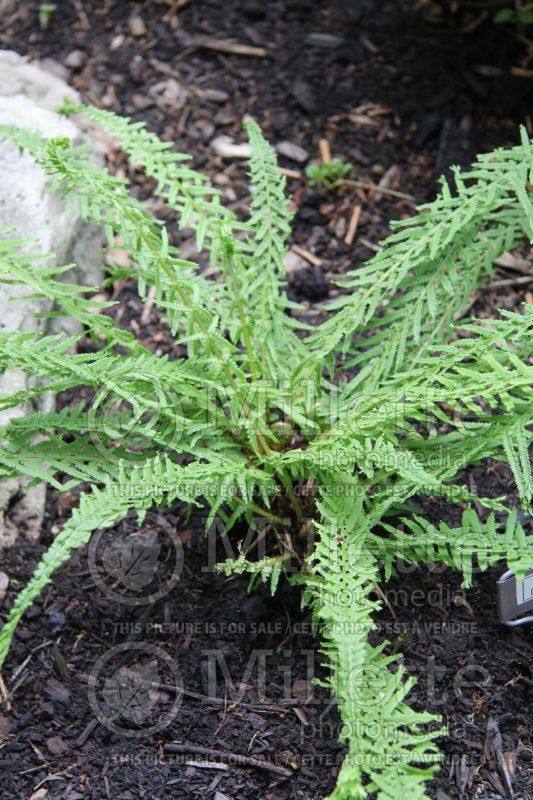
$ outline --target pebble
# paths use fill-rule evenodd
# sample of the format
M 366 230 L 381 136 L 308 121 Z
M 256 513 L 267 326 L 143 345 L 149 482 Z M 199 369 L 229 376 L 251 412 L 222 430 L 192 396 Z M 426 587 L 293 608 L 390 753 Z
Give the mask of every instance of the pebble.
M 279 154 L 289 159 L 298 163 L 305 163 L 309 158 L 309 154 L 305 149 L 298 145 L 289 141 L 283 141 L 277 145 L 276 149 Z
M 0 715 L 0 739 L 1 739 L 10 734 L 12 729 L 12 724 L 8 717 L 4 716 L 5 715 Z
M 195 122 L 195 127 L 204 141 L 208 141 L 212 138 L 215 131 L 215 126 L 210 120 L 204 119 L 200 119 Z
M 48 797 L 48 791 L 46 788 L 42 787 L 33 793 L 32 793 L 29 799 L 30 800 L 46 800 L 44 799 Z
M 212 148 L 215 153 L 223 158 L 240 158 L 247 159 L 251 157 L 251 147 L 249 143 L 236 144 L 232 138 L 226 135 L 220 135 L 212 140 L 211 145 Z
M 64 61 L 64 65 L 70 69 L 75 70 L 81 68 L 83 64 L 85 59 L 85 55 L 83 51 L 79 49 L 74 49 L 65 57 Z
M 347 227 L 347 223 L 345 217 L 341 217 L 334 223 L 334 229 L 336 237 L 339 239 L 343 238 L 346 232 Z
M 45 58 L 40 61 L 41 68 L 53 75 L 54 75 L 67 83 L 70 77 L 70 73 L 63 63 L 61 63 L 51 58 Z
M 7 590 L 9 583 L 9 578 L 4 572 L 0 571 L 0 606 L 2 605 L 6 595 Z
M 60 737 L 56 736 L 50 738 L 46 740 L 46 746 L 49 751 L 52 755 L 58 756 L 64 754 L 69 750 L 69 745 Z
M 323 48 L 332 49 L 339 47 L 344 43 L 344 39 L 333 34 L 318 32 L 312 32 L 306 36 L 305 41 L 309 45 Z
M 125 36 L 122 34 L 118 34 L 112 38 L 110 45 L 110 50 L 114 51 L 115 50 L 119 49 L 123 44 L 125 40 Z
M 317 105 L 315 92 L 312 86 L 305 80 L 298 78 L 294 82 L 291 88 L 291 93 L 300 107 L 307 113 L 313 113 L 316 109 Z
M 284 263 L 286 271 L 289 274 L 294 273 L 309 267 L 309 263 L 299 255 L 290 250 L 284 258 Z
M 146 26 L 142 17 L 138 16 L 131 16 L 128 21 L 128 24 L 131 35 L 135 37 L 141 37 L 145 35 L 147 31 Z
M 229 98 L 229 94 L 223 90 L 213 89 L 209 89 L 202 90 L 198 92 L 199 96 L 203 99 L 214 102 L 219 103 L 225 103 Z

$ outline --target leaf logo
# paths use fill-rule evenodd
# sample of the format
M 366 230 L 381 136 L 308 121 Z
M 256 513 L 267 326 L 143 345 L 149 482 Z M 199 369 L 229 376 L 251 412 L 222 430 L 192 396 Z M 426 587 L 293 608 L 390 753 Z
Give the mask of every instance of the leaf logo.
M 135 533 L 123 538 L 115 540 L 106 547 L 102 560 L 103 566 L 107 573 L 118 579 L 127 589 L 135 591 L 141 590 L 150 583 L 158 567 L 161 548 L 158 539 L 158 531 L 152 529 L 147 534 Z
M 156 686 L 160 681 L 157 661 L 153 659 L 146 663 L 133 667 L 121 667 L 115 671 L 113 675 L 105 680 L 102 694 L 107 705 L 114 711 L 116 715 L 137 725 L 142 725 L 149 716 L 158 700 L 159 695 Z
M 137 739 L 152 735 L 164 729 L 177 718 L 183 699 L 183 680 L 178 666 L 168 653 L 150 642 L 132 641 L 115 645 L 100 656 L 88 674 L 88 696 L 89 704 L 96 718 L 103 726 L 120 736 Z M 174 695 L 171 703 L 165 691 L 165 702 L 159 702 L 162 698 L 161 685 L 172 686 Z

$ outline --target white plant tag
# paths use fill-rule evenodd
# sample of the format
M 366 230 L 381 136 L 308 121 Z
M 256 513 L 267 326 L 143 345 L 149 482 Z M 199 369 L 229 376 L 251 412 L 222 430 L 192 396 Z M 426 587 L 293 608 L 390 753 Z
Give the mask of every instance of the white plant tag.
M 509 626 L 516 626 L 529 622 L 533 622 L 533 616 L 526 616 L 528 611 L 533 611 L 533 570 L 525 575 L 523 580 L 517 580 L 513 572 L 509 571 L 502 575 L 497 583 L 498 597 L 499 616 L 502 623 Z
M 520 606 L 533 600 L 533 572 L 526 575 L 523 581 L 516 581 L 516 586 L 517 604 Z

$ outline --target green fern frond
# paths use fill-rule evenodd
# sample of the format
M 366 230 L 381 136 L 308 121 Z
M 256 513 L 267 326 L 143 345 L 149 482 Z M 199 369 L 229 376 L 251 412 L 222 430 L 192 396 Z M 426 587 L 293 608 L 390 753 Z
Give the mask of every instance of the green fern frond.
M 501 531 L 493 514 L 483 523 L 471 507 L 464 511 L 460 527 L 453 528 L 442 521 L 438 527 L 418 516 L 402 519 L 403 529 L 383 523 L 382 527 L 391 535 L 391 539 L 375 539 L 375 549 L 384 560 L 385 577 L 389 578 L 393 573 L 395 560 L 400 559 L 411 564 L 424 564 L 440 562 L 463 574 L 463 587 L 468 588 L 472 586 L 472 579 L 476 558 L 479 570 L 485 570 L 501 562 L 506 562 L 508 567 L 520 578 L 530 569 L 533 562 L 533 535 L 527 535 L 517 519 L 516 509 L 509 513 L 505 528 Z
M 297 322 L 285 293 L 284 263 L 291 220 L 275 156 L 255 123 L 245 125 L 252 147 L 250 216 L 242 222 L 222 204 L 220 193 L 145 127 L 100 110 L 69 106 L 64 112 L 81 111 L 115 136 L 126 154 L 156 182 L 156 192 L 177 215 L 179 225 L 194 228 L 197 249 L 208 249 L 212 270 L 208 279 L 169 243 L 166 228 L 129 194 L 127 184 L 94 165 L 87 148 L 71 147 L 68 141 L 0 127 L 0 133 L 35 156 L 58 190 L 79 204 L 82 214 L 105 227 L 110 245 L 119 237 L 133 264 L 141 298 L 150 293 L 186 358 L 155 355 L 110 321 L 107 303 L 96 303 L 87 291 L 61 280 L 69 267 L 50 268 L 42 258 L 25 253 L 28 243 L 0 240 L 0 282 L 21 284 L 30 296 L 46 300 L 48 316 L 67 315 L 80 321 L 99 348 L 96 352 L 72 353 L 78 337 L 0 332 L 0 373 L 15 368 L 30 377 L 23 390 L 9 389 L 0 398 L 0 410 L 16 409 L 16 417 L 0 430 L 0 476 L 44 480 L 61 491 L 89 482 L 79 506 L 16 601 L 0 634 L 0 665 L 19 619 L 73 549 L 88 541 L 94 529 L 112 525 L 128 513 L 178 501 L 208 509 L 207 527 L 218 516 L 227 532 L 239 521 L 256 529 L 255 515 L 268 520 L 268 555 L 254 563 L 243 552 L 218 567 L 227 574 L 250 574 L 250 584 L 266 580 L 274 591 L 284 569 L 290 582 L 303 584 L 323 636 L 323 655 L 343 723 L 341 738 L 349 747 L 332 799 L 422 800 L 437 759 L 435 717 L 411 709 L 406 700 L 413 683 L 387 642 L 377 645 L 372 633 L 378 581 L 391 575 L 398 555 L 413 565 L 437 560 L 463 572 L 465 587 L 471 584 L 475 566 L 484 569 L 503 561 L 520 577 L 533 562 L 531 538 L 509 509 L 515 499 L 480 497 L 464 484 L 463 468 L 497 458 L 509 463 L 524 510 L 530 512 L 533 483 L 528 448 L 533 442 L 533 307 L 501 312 L 497 319 L 458 322 L 475 290 L 492 274 L 494 258 L 533 232 L 533 210 L 528 184 L 533 181 L 533 146 L 523 130 L 521 146 L 481 156 L 468 172 L 455 171 L 455 188 L 444 183 L 436 201 L 421 207 L 418 217 L 398 223 L 380 253 L 341 282 L 344 294 L 327 308 L 335 314 L 313 329 Z M 468 507 L 459 526 L 434 525 L 413 512 L 413 498 L 426 494 Z M 298 576 L 291 575 L 280 528 L 290 518 L 289 551 L 304 560 L 299 538 L 308 514 L 315 520 L 316 544 Z M 45 392 L 82 388 L 87 401 L 55 412 L 19 414 L 19 404 L 29 409 Z M 473 511 L 474 502 L 494 512 L 483 522 Z M 504 531 L 497 526 L 498 513 L 508 521 Z
M 276 593 L 280 578 L 284 570 L 283 560 L 283 556 L 265 557 L 259 561 L 255 562 L 249 561 L 246 557 L 244 553 L 239 553 L 238 558 L 231 558 L 217 564 L 217 570 L 229 577 L 235 575 L 249 574 L 250 578 L 247 591 L 251 591 L 259 581 L 269 585 L 272 596 Z
M 361 499 L 349 501 L 327 498 L 317 504 L 322 519 L 317 525 L 318 536 L 312 560 L 312 572 L 307 584 L 313 599 L 314 617 L 321 627 L 323 650 L 331 676 L 327 683 L 335 693 L 342 721 L 341 740 L 348 743 L 348 752 L 338 777 L 337 785 L 329 800 L 350 800 L 374 796 L 383 800 L 401 789 L 403 797 L 426 798 L 425 785 L 435 771 L 439 756 L 434 739 L 442 732 L 436 727 L 437 718 L 428 713 L 416 712 L 403 701 L 415 683 L 414 678 L 407 678 L 396 656 L 384 655 L 387 641 L 376 647 L 369 644 L 368 635 L 374 626 L 371 615 L 379 608 L 379 602 L 369 597 L 379 577 L 379 568 L 366 543 L 370 535 Z
M 394 232 L 387 240 L 383 249 L 365 266 L 347 274 L 343 284 L 351 294 L 330 305 L 330 309 L 337 312 L 310 337 L 318 358 L 323 358 L 340 345 L 345 352 L 351 348 L 354 333 L 364 331 L 382 304 L 387 303 L 385 314 L 378 314 L 372 326 L 393 326 L 388 344 L 387 374 L 396 362 L 402 363 L 408 338 L 416 344 L 421 338 L 421 320 L 433 316 L 438 305 L 437 290 L 441 301 L 448 295 L 442 327 L 444 334 L 453 314 L 464 302 L 464 282 L 459 283 L 452 270 L 457 268 L 472 286 L 491 268 L 491 261 L 503 250 L 515 246 L 519 235 L 533 237 L 533 229 L 528 220 L 533 215 L 532 203 L 525 190 L 533 164 L 533 147 L 524 133 L 521 146 L 479 156 L 475 165 L 468 172 L 455 171 L 455 195 L 445 182 L 436 201 L 419 207 L 419 216 L 395 223 Z M 389 311 L 388 306 L 395 293 L 408 291 L 412 279 L 416 280 L 418 299 L 409 325 L 398 316 L 397 309 L 401 299 L 393 300 Z M 456 288 L 461 287 L 458 307 L 453 295 L 454 280 Z M 473 257 L 473 270 L 468 269 Z
M 147 175 L 156 181 L 155 193 L 164 199 L 170 208 L 178 212 L 178 223 L 181 228 L 192 228 L 196 233 L 198 250 L 209 247 L 213 265 L 217 260 L 221 225 L 229 226 L 233 229 L 239 228 L 235 215 L 222 205 L 220 192 L 210 184 L 206 176 L 191 169 L 184 163 L 190 160 L 190 156 L 175 152 L 171 142 L 162 142 L 156 135 L 149 132 L 142 123 L 137 123 L 108 111 L 67 102 L 59 111 L 66 116 L 79 113 L 95 122 L 104 130 L 116 139 L 120 147 L 128 156 L 132 164 L 141 167 Z

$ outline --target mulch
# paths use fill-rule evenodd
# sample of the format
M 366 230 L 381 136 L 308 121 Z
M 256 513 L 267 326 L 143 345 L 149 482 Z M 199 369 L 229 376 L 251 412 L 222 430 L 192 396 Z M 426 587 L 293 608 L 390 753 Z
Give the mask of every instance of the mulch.
M 468 165 L 476 153 L 516 143 L 520 122 L 531 127 L 532 83 L 527 48 L 508 27 L 494 25 L 484 5 L 476 3 L 278 0 L 127 2 L 76 0 L 57 3 L 46 29 L 39 27 L 38 3 L 20 1 L 11 17 L 0 21 L 0 44 L 38 59 L 63 76 L 90 102 L 139 119 L 193 157 L 194 166 L 209 173 L 234 209 L 246 207 L 246 165 L 217 155 L 214 140 L 221 136 L 243 143 L 242 118 L 252 114 L 281 153 L 295 214 L 289 292 L 316 318 L 323 300 L 334 295 L 334 277 L 370 258 L 392 219 L 412 214 L 413 204 L 429 200 L 452 164 Z M 322 798 L 333 789 L 344 749 L 337 741 L 339 719 L 326 691 L 309 682 L 323 673 L 317 643 L 297 591 L 284 588 L 272 599 L 264 588 L 247 595 L 247 581 L 204 572 L 210 554 L 201 513 L 188 517 L 179 505 L 164 513 L 183 545 L 184 567 L 178 587 L 148 607 L 131 609 L 94 587 L 86 548 L 74 555 L 22 621 L 3 673 L 7 698 L 0 709 L 0 798 L 53 800 L 210 797 L 219 800 Z M 383 586 L 387 601 L 377 619 L 376 641 L 386 637 L 419 681 L 409 702 L 444 716 L 443 766 L 429 792 L 433 799 L 533 796 L 532 642 L 529 628 L 504 629 L 497 621 L 495 582 L 502 570 L 476 576 L 474 588 L 463 594 L 459 577 L 448 570 L 429 569 L 405 574 Z M 127 738 L 101 724 L 90 705 L 90 674 L 98 660 L 113 647 L 143 642 L 161 649 L 178 664 L 185 693 L 178 715 L 164 728 L 141 738 Z M 50 494 L 41 544 L 21 543 L 3 555 L 2 568 L 11 578 L 6 608 L 77 501 L 77 494 Z M 172 343 L 156 312 L 143 319 L 143 305 L 130 282 L 116 287 L 120 319 L 157 352 L 171 352 Z M 304 167 L 320 158 L 320 139 L 327 139 L 332 153 L 352 163 L 354 185 L 327 194 L 309 187 Z M 473 308 L 481 315 L 533 301 L 532 287 L 516 269 L 502 269 L 493 288 L 480 293 Z M 512 482 L 505 466 L 493 464 L 467 472 L 463 479 L 483 493 L 512 498 Z M 114 150 L 107 155 L 112 171 L 130 176 L 135 195 L 147 197 L 151 186 Z M 451 511 L 431 498 L 423 500 L 425 514 L 438 521 Z M 162 691 L 156 703 L 161 716 L 172 710 L 172 693 Z M 171 232 L 187 254 L 193 247 L 167 215 Z M 348 235 L 356 206 L 361 209 L 353 242 Z M 304 151 L 303 160 L 294 160 L 294 144 Z

